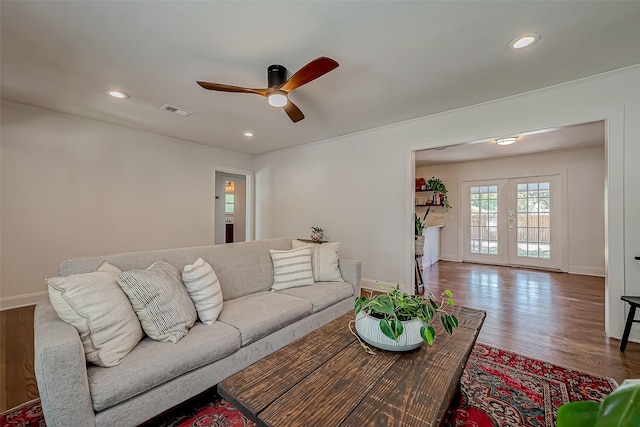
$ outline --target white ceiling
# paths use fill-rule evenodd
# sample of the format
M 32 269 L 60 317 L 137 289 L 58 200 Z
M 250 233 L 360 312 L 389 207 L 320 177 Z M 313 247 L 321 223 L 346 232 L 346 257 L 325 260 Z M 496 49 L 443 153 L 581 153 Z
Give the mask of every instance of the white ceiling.
M 1 37 L 1 98 L 250 154 L 265 153 L 500 98 L 640 63 L 640 1 L 543 2 L 539 1 L 308 2 L 60 1 L 0 1 Z M 291 98 L 307 117 L 294 125 L 281 110 L 268 106 L 266 99 L 255 95 L 206 91 L 195 84 L 196 79 L 249 87 L 266 87 L 266 67 L 279 63 L 294 72 L 317 56 L 328 56 L 340 62 L 340 67 L 292 93 Z M 542 34 L 539 43 L 522 51 L 510 51 L 506 45 L 516 35 L 534 31 Z M 158 109 L 166 103 L 194 112 L 186 119 Z M 125 102 L 106 97 L 106 88 L 120 88 L 131 95 Z M 257 135 L 250 140 L 241 133 L 251 129 Z
M 543 129 L 511 135 L 501 135 L 500 138 L 510 136 L 517 137 L 517 142 L 510 145 L 503 146 L 496 144 L 496 139 L 475 141 L 448 147 L 440 147 L 416 152 L 416 167 L 450 163 L 520 155 L 559 150 L 584 148 L 599 145 L 604 147 L 605 139 L 605 121 L 595 122 L 549 129 Z

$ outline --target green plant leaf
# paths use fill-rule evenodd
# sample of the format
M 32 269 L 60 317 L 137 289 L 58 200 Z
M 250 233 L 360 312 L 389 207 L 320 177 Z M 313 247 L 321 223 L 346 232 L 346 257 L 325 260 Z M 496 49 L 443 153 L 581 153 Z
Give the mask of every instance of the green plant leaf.
M 401 321 L 397 320 L 391 320 L 390 325 L 391 331 L 394 337 L 394 340 L 398 340 L 397 339 L 403 332 L 403 325 Z
M 556 427 L 594 427 L 596 423 L 598 411 L 600 407 L 600 403 L 592 401 L 576 401 L 560 406 L 558 410 Z
M 381 330 L 384 335 L 393 340 L 397 340 L 397 339 L 394 335 L 391 327 L 389 323 L 386 319 L 381 319 L 379 323 L 380 330 Z
M 437 311 L 439 310 L 439 307 L 437 303 L 431 298 L 429 298 L 429 301 L 434 310 Z
M 375 305 L 375 309 L 378 313 L 385 314 L 395 317 L 394 304 L 390 296 L 388 295 L 379 295 L 373 300 L 376 304 L 372 304 L 372 308 L 373 310 Z
M 452 298 L 448 298 L 448 303 L 450 306 L 454 306 L 454 300 Z
M 361 311 L 364 306 L 368 301 L 368 298 L 361 296 L 362 297 L 357 297 L 354 302 L 354 306 L 355 314 L 357 314 Z
M 584 401 L 572 402 L 561 406 L 558 411 L 557 422 L 557 427 L 636 427 L 640 425 L 640 406 L 638 402 L 640 398 L 640 379 L 626 379 L 622 385 L 612 392 L 600 403 L 588 401 Z
M 440 318 L 444 328 L 446 332 L 450 335 L 451 335 L 453 331 L 452 329 L 453 329 L 450 323 L 449 322 L 448 316 L 442 315 Z
M 448 318 L 449 322 L 453 329 L 458 328 L 459 324 L 457 317 L 453 315 L 449 315 Z
M 430 346 L 432 346 L 434 340 L 435 334 L 435 329 L 431 326 L 430 325 L 426 327 L 424 326 L 423 325 L 420 329 L 420 334 L 423 340 Z
M 447 289 L 447 290 L 444 291 L 444 295 L 445 293 L 448 297 L 452 298 L 453 296 L 452 292 L 451 291 Z
M 428 305 L 425 304 L 420 307 L 420 311 L 419 314 L 422 319 L 428 323 L 429 322 L 430 322 L 435 314 L 434 310 Z

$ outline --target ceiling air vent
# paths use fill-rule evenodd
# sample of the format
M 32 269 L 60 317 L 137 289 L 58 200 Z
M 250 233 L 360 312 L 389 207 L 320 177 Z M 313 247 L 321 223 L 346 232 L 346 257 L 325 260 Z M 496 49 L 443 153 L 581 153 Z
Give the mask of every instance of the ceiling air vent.
M 182 109 L 168 104 L 164 104 L 160 109 L 166 111 L 185 117 L 186 117 L 192 114 L 192 112 L 187 110 Z

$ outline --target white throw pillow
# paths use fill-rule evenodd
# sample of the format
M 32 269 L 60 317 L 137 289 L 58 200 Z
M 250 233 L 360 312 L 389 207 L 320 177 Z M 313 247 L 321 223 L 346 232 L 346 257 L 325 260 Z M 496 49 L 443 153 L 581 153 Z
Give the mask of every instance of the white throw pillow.
M 134 270 L 120 273 L 116 276 L 121 288 L 128 297 L 139 319 L 143 329 L 150 338 L 161 341 L 177 342 L 186 335 L 195 322 L 197 315 L 193 304 L 181 280 L 180 273 L 176 267 L 164 261 L 157 261 L 145 270 Z
M 311 252 L 312 265 L 314 280 L 317 282 L 322 282 L 343 281 L 339 267 L 339 258 L 338 254 L 341 244 L 340 242 L 336 242 L 317 244 L 311 244 L 296 240 L 292 240 L 292 246 L 294 249 L 306 246 L 310 246 Z
M 223 303 L 223 297 L 220 284 L 216 274 L 212 267 L 206 262 L 202 258 L 198 258 L 193 264 L 185 266 L 182 273 L 182 280 L 190 297 L 194 304 L 198 315 L 202 323 L 209 325 L 213 324 L 218 317 L 222 309 Z
M 141 326 L 128 298 L 122 291 L 114 275 L 108 272 L 97 271 L 89 273 L 72 275 L 64 277 L 55 277 L 46 279 L 50 300 L 59 318 L 72 325 L 78 330 L 87 360 L 99 366 L 110 367 L 119 365 L 121 359 L 129 353 L 143 337 Z
M 270 252 L 274 268 L 274 282 L 271 290 L 281 290 L 294 287 L 313 285 L 314 281 L 311 263 L 311 250 L 307 245 L 306 247 L 290 250 L 270 250 Z
M 102 261 L 100 265 L 97 267 L 96 271 L 106 272 L 111 273 L 114 277 L 118 274 L 122 272 L 119 268 L 114 266 L 106 261 Z

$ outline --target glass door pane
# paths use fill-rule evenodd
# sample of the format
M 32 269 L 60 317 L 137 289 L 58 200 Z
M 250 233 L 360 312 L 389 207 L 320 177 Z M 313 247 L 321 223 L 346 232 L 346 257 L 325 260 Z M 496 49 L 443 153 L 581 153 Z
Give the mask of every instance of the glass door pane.
M 510 218 L 509 264 L 535 266 L 549 268 L 560 268 L 560 237 L 558 227 L 560 223 L 561 212 L 558 201 L 561 189 L 559 175 L 539 177 L 509 179 L 510 198 L 509 214 Z M 556 234 L 555 243 L 552 248 L 552 238 Z M 515 222 L 512 218 L 515 210 Z
M 494 181 L 472 181 L 463 183 L 463 191 L 467 200 L 464 205 L 463 218 L 463 237 L 465 244 L 463 255 L 463 260 L 496 263 L 505 262 L 507 253 L 507 234 L 506 221 L 501 220 L 506 209 L 506 203 L 503 203 L 503 189 L 506 185 L 504 179 Z

